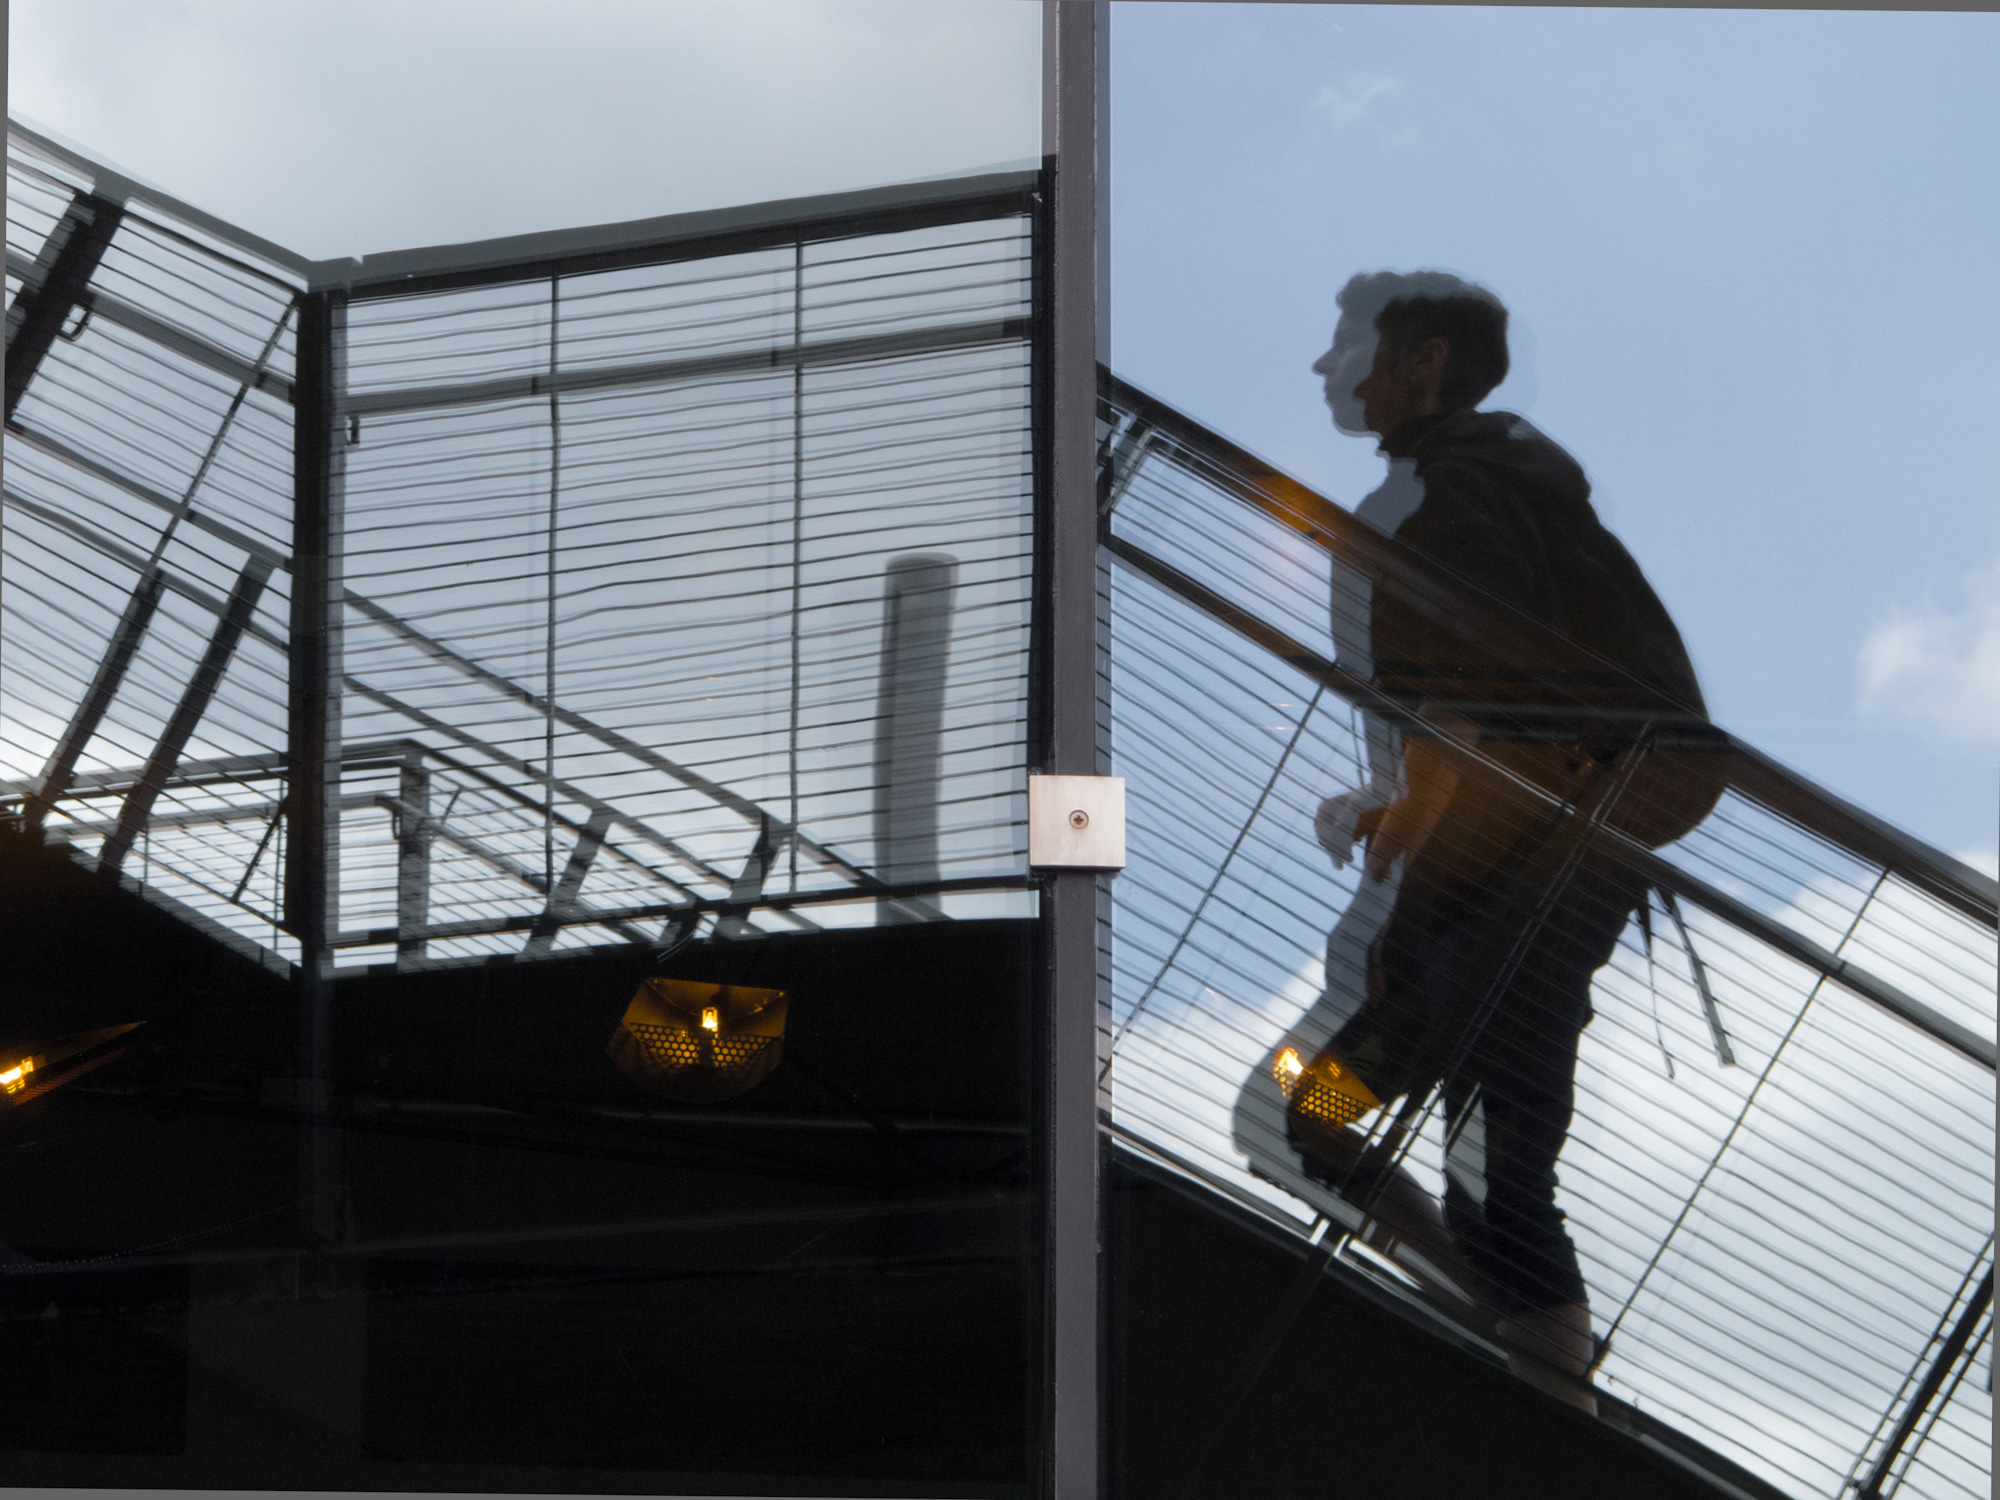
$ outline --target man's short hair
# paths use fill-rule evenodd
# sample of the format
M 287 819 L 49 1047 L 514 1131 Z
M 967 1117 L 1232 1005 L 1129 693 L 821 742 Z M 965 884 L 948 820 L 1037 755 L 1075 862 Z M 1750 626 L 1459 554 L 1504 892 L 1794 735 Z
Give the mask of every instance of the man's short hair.
M 1507 342 L 1507 309 L 1491 291 L 1446 272 L 1424 271 L 1412 273 L 1378 272 L 1353 276 L 1336 299 L 1344 314 L 1373 325 L 1395 355 L 1406 354 L 1431 337 L 1443 339 L 1450 348 L 1441 400 L 1447 411 L 1475 406 L 1505 379 L 1510 364 Z

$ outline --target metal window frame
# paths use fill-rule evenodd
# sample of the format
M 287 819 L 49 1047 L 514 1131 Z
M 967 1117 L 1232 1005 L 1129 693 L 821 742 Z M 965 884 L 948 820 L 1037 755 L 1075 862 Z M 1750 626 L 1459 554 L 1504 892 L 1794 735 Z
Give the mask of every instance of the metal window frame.
M 1108 586 L 1099 538 L 1096 470 L 1098 365 L 1108 360 L 1108 122 L 1109 4 L 1104 0 L 1042 0 L 1044 197 L 1037 223 L 1038 568 L 1031 697 L 1030 764 L 1049 774 L 1096 775 L 1108 771 Z M 1056 1500 L 1093 1500 L 1108 1489 L 1104 1432 L 1102 1197 L 1106 1143 L 1100 1120 L 1100 1068 L 1109 1000 L 1110 876 L 1064 870 L 1043 876 L 1040 955 L 1046 1238 L 1042 1490 Z

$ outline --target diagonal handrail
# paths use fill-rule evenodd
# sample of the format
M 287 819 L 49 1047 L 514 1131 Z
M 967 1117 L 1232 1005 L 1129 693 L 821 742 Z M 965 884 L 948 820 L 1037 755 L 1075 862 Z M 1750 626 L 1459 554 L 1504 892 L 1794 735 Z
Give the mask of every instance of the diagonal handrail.
M 1596 833 L 1602 849 L 1657 885 L 1743 930 L 1843 988 L 1959 1052 L 1990 1072 L 1996 1070 L 1996 1045 L 1892 984 L 1853 964 L 1662 857 L 1608 825 Z M 1104 545 L 1114 559 L 1153 581 L 1333 691 L 1374 709 L 1378 703 L 1358 678 L 1139 547 L 1113 537 Z M 1555 813 L 1562 807 L 1547 791 L 1480 755 L 1485 771 L 1507 780 L 1520 795 Z M 1479 756 L 1476 748 L 1460 742 L 1458 753 Z
M 1497 644 L 1526 640 L 1545 652 L 1553 642 L 1570 658 L 1617 672 L 1616 665 L 1449 573 L 1357 519 L 1351 512 L 1147 392 L 1100 366 L 1101 397 L 1147 423 L 1153 438 L 1137 462 L 1170 450 L 1238 499 L 1401 595 L 1419 610 L 1462 626 L 1472 621 Z M 1725 731 L 1715 731 L 1716 745 L 1727 761 L 1728 784 L 1740 794 L 1782 818 L 1903 879 L 1991 930 L 2000 931 L 2000 883 L 1824 788 Z
M 1990 1072 L 1996 1071 L 1996 1044 L 1878 976 L 1841 957 L 1668 860 L 1612 827 L 1599 832 L 1605 850 L 1660 888 L 1694 904 L 1773 947 L 1819 975 L 1945 1045 Z M 1107 527 L 1102 546 L 1117 563 L 1143 576 L 1350 702 L 1411 721 L 1410 728 L 1434 733 L 1364 679 L 1330 661 L 1257 615 Z M 1488 771 L 1511 782 L 1519 794 L 1558 813 L 1558 803 L 1544 790 L 1480 755 Z M 1332 518 L 1348 528 L 1364 526 L 1338 507 L 1287 480 Z M 1957 863 L 1911 838 L 1905 841 L 1950 866 Z M 1414 567 L 1403 548 L 1404 557 L 1385 554 L 1401 566 Z M 1767 760 L 1762 763 L 1773 775 L 1784 776 L 1784 769 Z M 1886 861 L 1877 861 L 1885 876 L 1896 869 Z M 1476 748 L 1460 744 L 1459 752 L 1478 755 Z M 1970 900 L 1977 891 L 1962 891 Z

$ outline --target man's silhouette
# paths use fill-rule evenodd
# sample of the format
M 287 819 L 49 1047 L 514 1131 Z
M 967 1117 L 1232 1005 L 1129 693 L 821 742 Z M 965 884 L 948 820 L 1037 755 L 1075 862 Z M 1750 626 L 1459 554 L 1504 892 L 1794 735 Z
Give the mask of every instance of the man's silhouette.
M 1475 410 L 1507 372 L 1506 309 L 1487 291 L 1433 272 L 1416 277 L 1355 278 L 1376 306 L 1371 344 L 1353 324 L 1348 294 L 1333 348 L 1320 361 L 1338 426 L 1374 432 L 1405 495 L 1393 530 L 1398 553 L 1435 588 L 1405 577 L 1368 579 L 1366 663 L 1376 688 L 1408 713 L 1401 781 L 1390 781 L 1394 734 L 1371 725 L 1369 783 L 1322 806 L 1316 831 L 1340 864 L 1357 830 L 1370 833 L 1364 893 L 1401 877 L 1388 918 L 1369 946 L 1360 1005 L 1348 990 L 1327 1057 L 1345 1058 L 1385 1102 L 1441 1081 L 1453 1148 L 1447 1159 L 1446 1217 L 1521 1373 L 1585 1407 L 1592 1350 L 1586 1289 L 1556 1198 L 1556 1164 L 1573 1112 L 1575 1063 L 1594 971 L 1607 961 L 1644 889 L 1578 819 L 1555 808 L 1610 808 L 1631 791 L 1660 717 L 1700 720 L 1700 695 L 1677 632 L 1628 555 L 1595 518 L 1582 468 L 1519 416 Z M 1337 1158 L 1351 1133 L 1323 1128 L 1294 1110 L 1290 1121 L 1307 1152 Z M 1324 1001 L 1294 1035 L 1323 1034 L 1333 1005 Z M 1335 599 L 1336 638 L 1353 608 Z

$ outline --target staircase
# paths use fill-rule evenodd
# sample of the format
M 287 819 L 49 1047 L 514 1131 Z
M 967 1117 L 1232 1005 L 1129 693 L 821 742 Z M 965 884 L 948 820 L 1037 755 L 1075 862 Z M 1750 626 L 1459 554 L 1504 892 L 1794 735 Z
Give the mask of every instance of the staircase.
M 1021 805 L 1036 716 L 1038 177 L 1020 173 L 340 263 L 304 261 L 16 126 L 10 131 L 1 858 L 15 967 L 1 1043 L 147 1019 L 127 1053 L 4 1123 L 29 1159 L 0 1229 L 14 1402 L 1 1443 L 16 1483 L 1024 1495 L 1037 1483 L 1041 1208 L 1036 911 Z M 1719 732 L 1701 742 L 1726 789 L 1699 828 L 1664 848 L 1598 837 L 1648 888 L 1646 911 L 1597 978 L 1559 1198 L 1583 1261 L 1598 1352 L 1594 1419 L 1513 1379 L 1490 1312 L 1431 1223 L 1456 1149 L 1435 1097 L 1361 1120 L 1395 1170 L 1389 1197 L 1313 1170 L 1288 1138 L 1275 1059 L 1314 1051 L 1346 1013 L 1395 885 L 1331 866 L 1311 831 L 1319 799 L 1379 777 L 1400 720 L 1341 641 L 1381 587 L 1464 619 L 1489 607 L 1334 504 L 1106 370 L 1100 373 L 1102 739 L 1129 792 L 1129 867 L 1106 887 L 1101 1100 L 1111 1490 L 1136 1497 L 1334 1494 L 1985 1495 L 1990 1485 L 1996 883 Z M 606 1071 L 603 1040 L 636 980 L 668 972 L 796 991 L 785 1068 L 719 1114 L 640 1105 Z

